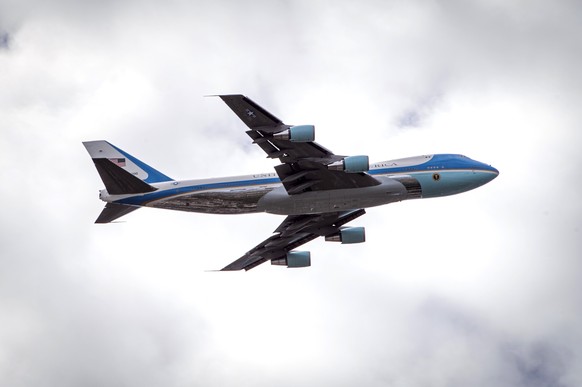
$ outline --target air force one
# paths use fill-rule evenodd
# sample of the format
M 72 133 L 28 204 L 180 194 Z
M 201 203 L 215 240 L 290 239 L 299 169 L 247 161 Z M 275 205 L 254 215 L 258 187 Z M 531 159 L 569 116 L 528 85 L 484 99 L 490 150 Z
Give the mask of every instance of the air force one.
M 310 251 L 294 251 L 298 247 L 320 236 L 327 241 L 349 244 L 365 242 L 365 229 L 361 227 L 345 227 L 347 223 L 365 214 L 365 208 L 411 199 L 428 198 L 457 194 L 482 186 L 498 176 L 498 170 L 488 165 L 458 154 L 440 154 L 412 157 L 369 164 L 368 155 L 339 156 L 314 141 L 314 125 L 287 125 L 244 95 L 221 95 L 219 96 L 248 127 L 247 134 L 270 158 L 278 158 L 281 164 L 274 167 L 275 172 L 232 177 L 176 181 L 106 141 L 83 142 L 105 186 L 98 196 L 107 203 L 95 223 L 109 223 L 141 207 L 148 207 L 213 214 L 241 214 L 263 212 L 287 216 L 272 235 L 238 259 L 224 267 L 221 271 L 248 270 L 268 261 L 272 264 L 290 267 L 306 267 L 311 265 Z

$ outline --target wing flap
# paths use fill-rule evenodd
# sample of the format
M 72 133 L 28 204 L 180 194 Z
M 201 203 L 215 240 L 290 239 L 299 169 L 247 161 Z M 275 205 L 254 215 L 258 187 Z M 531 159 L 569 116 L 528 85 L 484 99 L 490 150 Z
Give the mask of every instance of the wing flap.
M 299 162 L 290 164 L 282 164 L 275 167 L 275 169 L 289 195 L 305 192 L 308 190 L 313 191 L 337 189 L 359 188 L 379 185 L 380 183 L 377 179 L 365 173 L 346 173 L 342 171 L 329 170 L 326 166 L 319 163 L 308 160 L 303 160 Z

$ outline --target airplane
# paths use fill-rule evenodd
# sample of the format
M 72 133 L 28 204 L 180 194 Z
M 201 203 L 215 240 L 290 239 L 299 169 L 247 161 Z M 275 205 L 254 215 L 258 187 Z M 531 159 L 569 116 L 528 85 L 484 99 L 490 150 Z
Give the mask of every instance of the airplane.
M 313 125 L 287 125 L 243 94 L 218 95 L 249 129 L 245 133 L 272 159 L 278 159 L 282 163 L 274 167 L 275 171 L 242 176 L 177 181 L 106 141 L 93 141 L 83 142 L 105 186 L 98 196 L 107 203 L 95 223 L 109 223 L 141 207 L 147 207 L 213 214 L 245 214 L 262 212 L 287 216 L 271 236 L 219 271 L 249 270 L 265 262 L 295 268 L 312 266 L 310 251 L 295 251 L 298 247 L 321 236 L 327 241 L 345 244 L 365 242 L 365 227 L 348 227 L 344 225 L 365 214 L 366 208 L 412 199 L 440 197 L 461 193 L 482 186 L 498 176 L 499 171 L 491 166 L 457 154 L 433 154 L 379 162 L 371 164 L 367 155 L 344 156 L 335 154 L 314 141 L 315 129 Z

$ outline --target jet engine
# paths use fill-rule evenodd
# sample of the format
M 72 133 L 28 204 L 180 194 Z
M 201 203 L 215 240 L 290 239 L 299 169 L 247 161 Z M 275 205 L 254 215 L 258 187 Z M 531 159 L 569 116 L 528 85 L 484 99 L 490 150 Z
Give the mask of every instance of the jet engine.
M 350 156 L 346 157 L 342 160 L 332 163 L 327 166 L 329 170 L 344 171 L 350 173 L 356 173 L 367 172 L 369 169 L 369 160 L 368 156 L 364 155 L 359 155 L 357 156 Z
M 339 232 L 325 237 L 326 241 L 336 242 L 340 242 L 343 244 L 347 244 L 360 243 L 365 242 L 365 227 L 346 227 L 339 230 Z
M 314 125 L 299 125 L 297 126 L 293 126 L 288 129 L 273 135 L 273 138 L 277 140 L 286 140 L 294 142 L 310 142 L 314 141 L 315 137 L 314 129 Z
M 289 268 L 294 268 L 307 267 L 311 266 L 310 253 L 309 251 L 292 251 L 287 253 L 286 257 L 277 259 L 270 260 L 272 265 L 279 265 L 286 266 Z

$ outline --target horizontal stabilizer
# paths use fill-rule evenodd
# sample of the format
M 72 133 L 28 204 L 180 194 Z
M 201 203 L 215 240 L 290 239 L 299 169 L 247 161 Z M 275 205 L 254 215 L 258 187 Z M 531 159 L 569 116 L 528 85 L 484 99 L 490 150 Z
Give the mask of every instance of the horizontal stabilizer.
M 107 203 L 105 207 L 95 222 L 96 223 L 108 223 L 113 221 L 129 213 L 130 213 L 139 208 L 139 207 L 125 205 L 121 204 L 111 203 Z
M 93 158 L 93 161 L 102 180 L 109 194 L 114 195 L 131 194 L 135 194 L 151 192 L 157 189 L 120 167 L 110 160 L 106 158 Z

